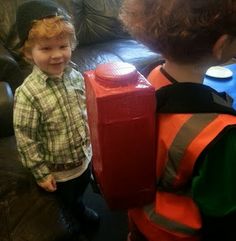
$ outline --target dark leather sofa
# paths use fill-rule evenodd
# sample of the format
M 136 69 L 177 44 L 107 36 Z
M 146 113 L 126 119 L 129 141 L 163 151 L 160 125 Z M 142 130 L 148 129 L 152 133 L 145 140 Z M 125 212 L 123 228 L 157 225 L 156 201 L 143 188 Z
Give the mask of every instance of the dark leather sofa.
M 19 161 L 12 124 L 13 98 L 15 90 L 22 82 L 32 68 L 22 60 L 14 49 L 17 39 L 14 26 L 16 7 L 24 1 L 22 0 L 9 0 L 11 1 L 0 0 L 0 241 L 60 241 L 73 240 L 73 224 L 53 195 L 46 193 L 38 188 L 28 170 L 23 167 Z M 87 70 L 94 69 L 98 64 L 107 62 L 120 61 L 126 62 L 134 64 L 141 73 L 146 76 L 153 67 L 162 62 L 162 57 L 136 41 L 125 32 L 118 20 L 118 16 L 121 0 L 58 0 L 58 2 L 66 8 L 73 18 L 79 43 L 73 54 L 72 60 L 77 64 L 79 69 L 82 73 Z

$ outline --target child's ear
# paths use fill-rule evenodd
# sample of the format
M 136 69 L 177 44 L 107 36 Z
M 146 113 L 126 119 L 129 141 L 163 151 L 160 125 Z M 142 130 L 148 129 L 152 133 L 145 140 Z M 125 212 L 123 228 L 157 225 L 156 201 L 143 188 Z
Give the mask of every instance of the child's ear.
M 223 57 L 224 50 L 226 46 L 229 39 L 229 36 L 226 34 L 222 35 L 221 35 L 215 43 L 213 47 L 213 56 L 219 61 L 220 61 L 224 58 Z
M 25 50 L 24 53 L 25 58 L 29 60 L 32 60 L 32 55 L 31 51 L 27 50 Z

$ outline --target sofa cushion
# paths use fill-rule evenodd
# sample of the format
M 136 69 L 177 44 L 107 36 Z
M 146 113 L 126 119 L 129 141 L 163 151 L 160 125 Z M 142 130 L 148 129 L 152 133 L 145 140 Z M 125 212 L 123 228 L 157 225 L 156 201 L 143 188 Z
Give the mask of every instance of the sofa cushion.
M 120 0 L 87 0 L 79 1 L 73 1 L 74 7 L 73 14 L 74 18 L 74 22 L 77 33 L 77 37 L 80 45 L 84 45 L 101 42 L 107 41 L 113 39 L 127 38 L 129 34 L 125 32 L 118 18 L 120 6 L 122 1 Z
M 1 1 L 0 4 L 0 38 L 1 42 L 5 43 L 12 25 L 14 23 L 15 19 L 15 13 L 17 5 L 16 5 L 14 1 Z
M 119 40 L 113 40 L 101 43 L 94 44 L 89 46 L 81 46 L 83 47 L 78 46 L 73 53 L 72 60 L 77 64 L 79 69 L 82 74 L 85 71 L 95 69 L 98 64 L 109 62 L 120 62 L 118 61 L 134 64 L 138 71 L 140 71 L 146 77 L 152 67 L 155 66 L 163 62 L 163 58 L 160 54 L 152 52 L 152 51 L 142 44 L 134 40 L 128 39 L 121 39 Z

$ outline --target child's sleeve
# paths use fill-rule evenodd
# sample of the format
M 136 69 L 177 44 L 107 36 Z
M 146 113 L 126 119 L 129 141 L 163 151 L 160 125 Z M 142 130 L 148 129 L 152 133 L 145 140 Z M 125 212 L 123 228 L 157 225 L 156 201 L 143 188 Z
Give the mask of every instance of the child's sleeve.
M 15 134 L 17 143 L 17 147 L 19 152 L 22 163 L 25 167 L 29 168 L 32 173 L 37 181 L 41 180 L 50 174 L 50 172 L 46 164 L 43 159 L 43 155 L 40 150 L 42 150 L 40 142 L 37 135 L 37 131 L 39 127 L 39 117 L 40 113 L 34 105 L 32 100 L 20 89 L 17 89 L 14 99 L 14 108 L 13 121 Z

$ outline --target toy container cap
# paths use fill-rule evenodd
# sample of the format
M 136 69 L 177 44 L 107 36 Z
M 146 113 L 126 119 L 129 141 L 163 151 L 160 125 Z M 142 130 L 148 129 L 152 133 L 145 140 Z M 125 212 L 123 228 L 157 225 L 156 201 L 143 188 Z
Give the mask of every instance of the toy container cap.
M 135 84 L 138 80 L 138 73 L 136 69 L 132 64 L 121 62 L 116 62 L 112 63 L 107 63 L 98 65 L 95 71 L 96 81 L 100 84 L 105 87 L 120 87 Z

